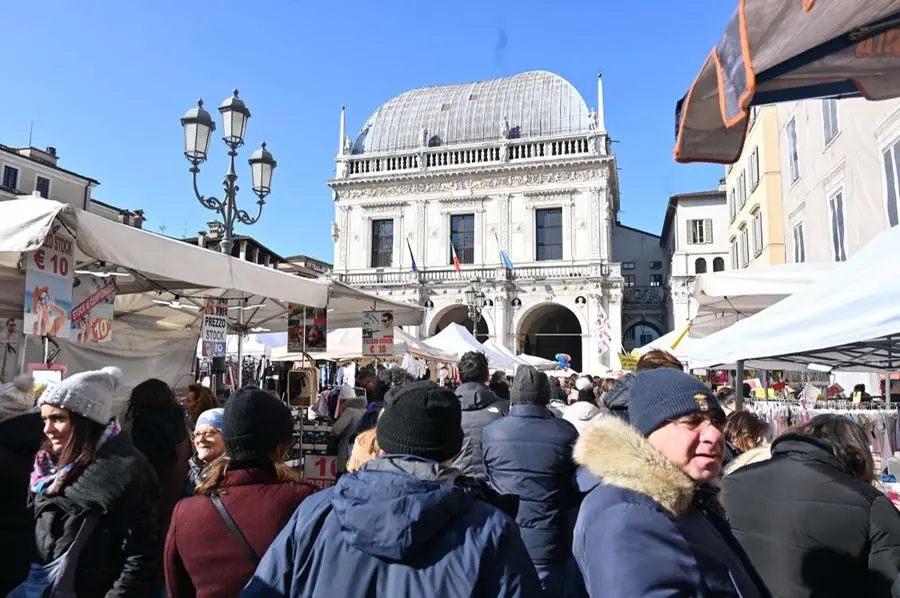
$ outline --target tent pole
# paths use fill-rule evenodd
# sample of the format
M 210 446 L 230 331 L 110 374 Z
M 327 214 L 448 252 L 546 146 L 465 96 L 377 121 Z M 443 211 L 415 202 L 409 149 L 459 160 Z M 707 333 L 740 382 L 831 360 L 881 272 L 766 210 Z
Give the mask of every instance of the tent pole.
M 741 411 L 744 405 L 743 386 L 745 374 L 744 364 L 744 360 L 738 360 L 736 365 L 737 365 L 735 380 L 735 411 Z
M 239 325 L 238 329 L 237 348 L 237 364 L 236 385 L 236 389 L 240 389 L 243 388 L 243 370 L 242 365 L 243 349 L 244 319 L 244 312 L 243 305 L 241 305 L 238 316 L 238 321 Z

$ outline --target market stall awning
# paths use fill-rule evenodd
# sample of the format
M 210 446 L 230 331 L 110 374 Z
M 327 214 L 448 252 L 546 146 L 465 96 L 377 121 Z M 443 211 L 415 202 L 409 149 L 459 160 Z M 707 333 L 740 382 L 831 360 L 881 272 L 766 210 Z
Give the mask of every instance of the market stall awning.
M 759 359 L 769 359 L 797 364 L 802 367 L 817 366 L 849 371 L 900 369 L 900 309 L 896 306 L 900 292 L 900 278 L 894 275 L 897 257 L 900 253 L 900 227 L 895 227 L 879 235 L 849 260 L 836 268 L 831 275 L 825 276 L 758 314 L 740 321 L 720 332 L 694 342 L 691 347 L 691 366 L 701 368 Z
M 695 338 L 704 337 L 724 329 L 741 319 L 754 315 L 826 276 L 834 273 L 837 263 L 799 263 L 725 271 L 698 275 L 694 283 L 692 300 L 696 303 L 696 312 L 691 324 L 690 337 Z
M 882 100 L 900 96 L 900 53 L 896 50 L 900 39 L 900 0 L 832 1 L 739 0 L 738 6 L 719 42 L 707 58 L 699 74 L 685 96 L 676 106 L 676 141 L 674 156 L 678 162 L 714 162 L 730 164 L 739 159 L 745 136 L 751 106 L 813 98 L 862 96 L 870 100 Z
M 454 354 L 461 357 L 465 353 L 471 351 L 479 351 L 486 355 L 491 370 L 503 370 L 514 371 L 519 362 L 502 353 L 488 347 L 479 342 L 466 328 L 456 323 L 451 323 L 437 334 L 425 340 L 425 344 L 447 353 Z

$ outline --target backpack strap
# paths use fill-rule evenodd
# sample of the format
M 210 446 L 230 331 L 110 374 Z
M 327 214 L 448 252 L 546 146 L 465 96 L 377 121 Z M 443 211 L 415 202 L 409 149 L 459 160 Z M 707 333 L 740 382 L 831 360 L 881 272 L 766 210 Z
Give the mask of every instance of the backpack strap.
M 218 494 L 214 494 L 209 497 L 213 504 L 231 533 L 240 543 L 247 557 L 254 565 L 258 565 L 261 560 L 259 556 L 250 544 L 226 508 Z

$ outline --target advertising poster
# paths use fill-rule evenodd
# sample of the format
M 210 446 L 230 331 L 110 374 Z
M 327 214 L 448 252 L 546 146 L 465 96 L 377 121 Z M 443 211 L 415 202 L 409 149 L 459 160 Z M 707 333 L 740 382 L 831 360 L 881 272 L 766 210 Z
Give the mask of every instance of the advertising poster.
M 28 334 L 68 339 L 71 327 L 70 315 L 72 306 L 72 297 L 75 242 L 74 238 L 61 227 L 47 235 L 41 248 L 26 255 L 26 283 L 24 309 L 24 332 Z
M 363 354 L 374 357 L 391 355 L 394 342 L 394 321 L 393 312 L 381 311 L 364 312 L 363 316 L 362 331 Z
M 97 344 L 109 342 L 111 337 L 117 286 L 114 278 L 100 278 L 93 276 L 76 277 L 73 287 L 73 302 L 74 306 L 71 311 L 71 331 L 70 340 L 84 344 Z
M 327 309 L 306 307 L 292 304 L 289 308 L 288 323 L 288 352 L 294 353 L 298 352 L 325 351 L 327 347 Z
M 20 352 L 24 350 L 24 341 L 23 322 L 21 319 L 9 318 L 5 320 L 2 332 L 2 345 L 0 348 L 4 355 L 0 359 L 0 383 L 13 382 L 17 371 Z
M 227 301 L 215 298 L 207 298 L 203 314 L 202 337 L 202 350 L 205 358 L 210 359 L 225 357 L 227 352 L 227 336 L 228 330 L 227 307 Z

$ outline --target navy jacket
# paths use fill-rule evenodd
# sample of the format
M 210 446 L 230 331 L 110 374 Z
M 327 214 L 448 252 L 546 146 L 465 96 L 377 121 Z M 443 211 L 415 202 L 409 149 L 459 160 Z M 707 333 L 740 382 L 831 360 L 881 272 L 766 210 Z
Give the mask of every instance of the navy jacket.
M 658 452 L 632 428 L 617 418 L 605 418 L 577 442 L 575 459 L 601 480 L 587 495 L 581 505 L 574 533 L 573 552 L 589 595 L 594 598 L 667 598 L 681 597 L 702 598 L 763 598 L 769 594 L 731 533 L 713 490 L 697 489 L 690 478 Z
M 509 415 L 484 427 L 482 445 L 485 466 L 491 486 L 502 494 L 513 494 L 519 497 L 519 508 L 516 520 L 529 553 L 536 567 L 567 561 L 571 555 L 571 539 L 568 518 L 576 499 L 572 479 L 576 469 L 572 456 L 572 449 L 578 437 L 575 427 L 565 420 L 555 418 L 547 408 L 536 405 L 516 404 L 511 406 Z
M 468 382 L 460 385 L 455 392 L 460 401 L 462 409 L 461 426 L 464 433 L 463 444 L 459 454 L 454 459 L 453 466 L 466 475 L 482 481 L 487 481 L 487 475 L 483 466 L 482 436 L 484 427 L 506 415 L 509 410 L 509 401 L 500 398 L 484 384 L 475 382 Z
M 352 598 L 416 598 L 425 596 L 439 598 L 540 598 L 541 586 L 514 521 L 498 509 L 481 500 L 474 488 L 454 483 L 462 474 L 451 468 L 443 468 L 437 463 L 403 455 L 390 455 L 371 460 L 360 471 L 344 475 L 335 486 L 307 497 L 270 547 L 241 597 Z

